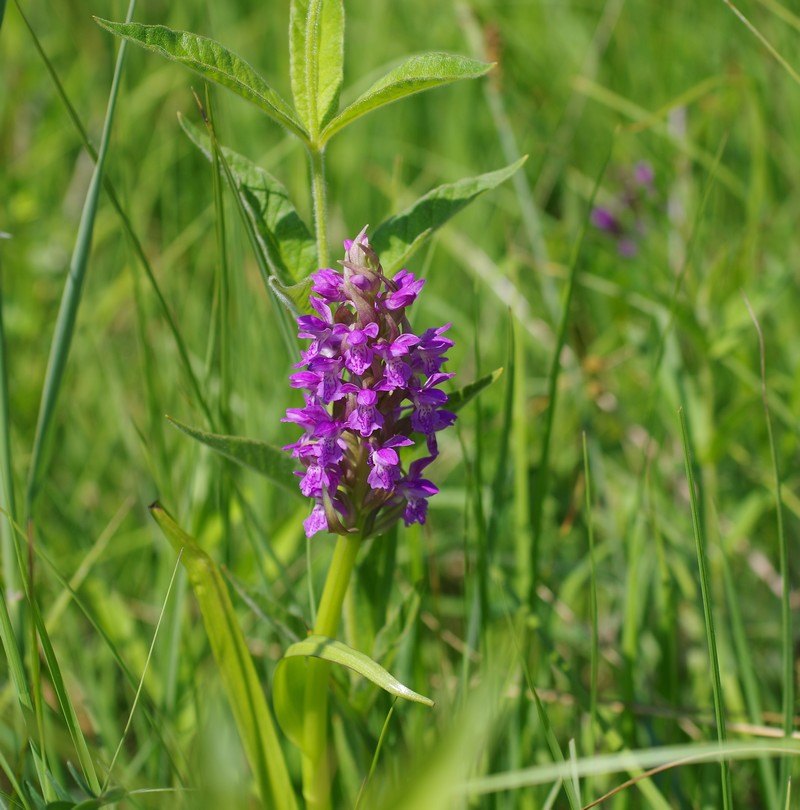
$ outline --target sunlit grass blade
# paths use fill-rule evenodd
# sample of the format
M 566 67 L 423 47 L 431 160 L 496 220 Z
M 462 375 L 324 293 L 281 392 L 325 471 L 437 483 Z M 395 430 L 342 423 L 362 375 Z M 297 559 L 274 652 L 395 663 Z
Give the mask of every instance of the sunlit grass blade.
M 58 396 L 67 362 L 81 298 L 82 289 L 89 262 L 94 225 L 97 212 L 105 160 L 107 155 L 124 62 L 126 46 L 123 41 L 118 53 L 97 160 L 82 212 L 79 228 L 66 280 L 51 347 L 40 405 L 30 466 L 26 497 L 26 511 L 29 518 L 32 513 L 33 505 L 39 486 L 45 460 L 46 446 L 49 436 Z M 127 19 L 131 18 L 136 0 L 131 0 Z
M 98 24 L 112 33 L 189 68 L 204 78 L 222 85 L 255 105 L 302 140 L 307 140 L 305 130 L 295 117 L 291 108 L 248 63 L 213 40 L 189 32 L 173 30 L 161 25 L 145 25 L 137 23 L 121 23 L 95 18 Z
M 798 84 L 800 84 L 800 75 L 778 51 L 764 35 L 741 11 L 731 0 L 722 0 L 731 10 L 734 14 L 770 53 L 792 79 Z
M 792 740 L 752 741 L 728 741 L 723 744 L 715 743 L 693 743 L 685 745 L 664 746 L 582 758 L 573 763 L 566 761 L 532 767 L 506 774 L 494 774 L 467 782 L 452 792 L 462 795 L 482 795 L 507 791 L 518 791 L 533 785 L 549 784 L 558 778 L 568 779 L 575 775 L 581 777 L 593 775 L 599 776 L 643 769 L 650 769 L 640 777 L 635 777 L 624 785 L 631 786 L 641 778 L 649 777 L 672 769 L 727 759 L 732 760 L 746 760 L 766 756 L 779 756 L 800 757 L 800 741 Z M 603 798 L 608 798 L 619 790 L 615 789 Z
M 244 749 L 257 781 L 262 800 L 268 806 L 288 810 L 296 810 L 297 804 L 274 722 L 223 578 L 217 566 L 192 537 L 182 530 L 157 501 L 149 509 L 165 536 L 177 552 L 182 552 L 182 562 L 186 569 L 201 611 L 206 632 L 223 681 Z
M 720 671 L 712 606 L 713 598 L 707 568 L 705 542 L 698 507 L 696 486 L 685 415 L 681 408 L 680 417 L 685 465 L 692 516 L 692 523 L 696 546 L 697 560 L 703 607 L 703 611 L 712 680 L 712 686 L 717 734 L 720 745 L 726 742 L 727 734 Z M 732 808 L 732 791 L 730 777 L 730 768 L 724 756 L 720 761 L 722 785 L 722 803 L 725 810 Z
M 794 731 L 795 677 L 795 663 L 791 598 L 790 563 L 783 518 L 782 484 L 776 444 L 773 430 L 767 391 L 766 372 L 766 354 L 764 338 L 760 323 L 746 295 L 744 300 L 758 336 L 762 400 L 773 475 L 781 583 L 781 640 L 783 664 L 782 682 L 783 692 L 782 698 L 783 726 L 784 734 L 789 738 Z M 780 782 L 783 793 L 783 803 L 788 804 L 791 774 L 788 758 L 781 762 Z

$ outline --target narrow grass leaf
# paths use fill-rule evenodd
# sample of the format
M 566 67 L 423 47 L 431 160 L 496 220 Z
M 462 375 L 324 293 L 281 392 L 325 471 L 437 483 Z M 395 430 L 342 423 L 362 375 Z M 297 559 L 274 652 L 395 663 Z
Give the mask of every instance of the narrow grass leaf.
M 332 120 L 321 133 L 321 140 L 323 144 L 342 129 L 371 111 L 416 93 L 445 85 L 459 80 L 477 78 L 485 74 L 492 68 L 493 64 L 459 55 L 433 52 L 412 56 L 383 77 Z
M 370 241 L 376 252 L 380 255 L 384 271 L 391 277 L 427 237 L 482 193 L 494 188 L 512 176 L 528 160 L 526 156 L 511 164 L 496 171 L 442 185 L 429 192 L 403 211 L 384 222 L 376 229 Z
M 574 241 L 569 264 L 569 273 L 561 304 L 561 310 L 556 340 L 556 344 L 553 349 L 548 377 L 548 386 L 546 422 L 542 434 L 542 441 L 538 475 L 536 482 L 536 496 L 533 500 L 532 506 L 531 529 L 532 539 L 529 556 L 529 580 L 528 603 L 535 616 L 536 610 L 539 569 L 539 553 L 545 502 L 548 494 L 550 479 L 550 453 L 558 394 L 558 383 L 561 372 L 561 355 L 566 344 L 571 314 L 571 304 L 578 276 L 578 263 L 590 220 L 591 212 L 613 148 L 613 142 L 597 174 L 589 201 L 586 207 L 578 238 Z
M 101 789 L 91 756 L 74 707 L 64 682 L 62 674 L 43 619 L 36 603 L 31 600 L 31 607 L 39 640 L 51 678 L 51 683 L 62 712 L 69 733 L 76 751 L 83 775 L 93 793 L 99 794 Z
M 253 250 L 263 283 L 269 294 L 275 295 L 271 282 L 276 279 L 271 273 L 268 257 L 259 241 L 258 234 L 254 225 L 248 214 L 240 194 L 234 193 L 234 199 L 241 221 Z M 235 189 L 237 184 L 232 171 L 223 153 L 216 137 L 212 122 L 203 108 L 196 94 L 194 95 L 203 116 L 213 148 L 216 161 L 223 172 L 230 188 Z M 280 306 L 277 311 L 277 323 L 286 347 L 290 355 L 296 351 L 296 340 L 286 312 Z
M 306 132 L 285 100 L 267 84 L 263 78 L 245 61 L 214 40 L 188 32 L 178 31 L 159 25 L 145 25 L 137 23 L 118 23 L 95 17 L 96 22 L 102 27 L 116 35 L 186 66 L 204 78 L 224 86 L 255 105 L 302 140 L 307 141 Z
M 780 573 L 781 579 L 781 631 L 783 667 L 783 728 L 785 736 L 790 737 L 794 729 L 794 710 L 795 692 L 794 675 L 795 659 L 791 599 L 790 562 L 783 518 L 782 486 L 777 447 L 773 431 L 766 380 L 766 354 L 764 336 L 758 319 L 746 295 L 745 303 L 757 333 L 759 346 L 762 406 L 764 411 L 773 477 L 774 486 Z M 788 801 L 791 774 L 788 759 L 783 759 L 781 769 L 780 779 L 784 792 L 783 800 Z
M 293 97 L 296 111 L 315 141 L 321 127 L 330 121 L 337 112 L 343 77 L 344 11 L 342 0 L 293 0 L 290 7 L 290 73 Z
M 3 572 L 3 585 L 5 593 L 9 594 L 18 590 L 16 558 L 17 548 L 13 525 L 17 518 L 12 458 L 11 453 L 11 441 L 8 378 L 8 367 L 3 312 L 5 300 L 2 271 L 0 264 L 0 506 L 5 512 L 5 517 L 0 528 L 0 566 Z
M 168 421 L 184 433 L 228 458 L 254 470 L 280 486 L 296 494 L 301 494 L 294 484 L 295 480 L 294 472 L 296 468 L 289 454 L 276 447 L 254 439 L 210 433 L 191 427 L 167 415 Z
M 30 517 L 33 504 L 39 485 L 39 480 L 44 461 L 45 450 L 68 357 L 90 255 L 95 220 L 97 211 L 105 161 L 108 149 L 124 61 L 126 46 L 124 41 L 120 46 L 114 71 L 101 140 L 96 163 L 84 204 L 75 245 L 71 259 L 53 336 L 39 411 L 30 466 L 26 498 L 27 513 Z M 132 2 L 127 16 L 132 16 L 133 6 Z
M 151 286 L 165 318 L 176 345 L 180 360 L 194 395 L 209 422 L 213 427 L 213 418 L 190 362 L 188 350 L 158 283 L 148 258 L 141 243 L 133 229 L 130 219 L 123 208 L 108 176 L 103 174 L 103 187 L 122 224 L 123 228 Z M 79 136 L 86 151 L 96 163 L 98 157 L 97 151 L 89 139 L 86 130 L 68 96 L 51 61 L 44 50 L 36 33 L 18 3 L 17 9 L 32 39 L 34 47 L 40 56 L 70 119 Z
M 712 608 L 712 596 L 706 561 L 705 543 L 699 513 L 692 458 L 689 443 L 689 436 L 684 412 L 682 408 L 679 412 L 683 443 L 684 458 L 689 494 L 703 606 L 704 619 L 711 670 L 714 708 L 718 739 L 721 745 L 725 743 L 727 734 L 720 673 L 720 668 Z M 730 777 L 730 768 L 725 758 L 720 759 L 722 787 L 722 803 L 725 810 L 732 808 L 732 791 Z
M 254 229 L 259 244 L 266 258 L 272 275 L 284 285 L 290 285 L 305 278 L 317 268 L 315 243 L 307 227 L 298 214 L 290 200 L 286 188 L 271 174 L 239 153 L 224 147 L 220 147 L 235 182 L 233 190 L 238 196 Z M 179 113 L 180 125 L 189 138 L 210 161 L 213 157 L 211 138 Z
M 210 645 L 219 669 L 246 755 L 256 777 L 264 806 L 296 810 L 297 805 L 278 736 L 265 696 L 222 575 L 213 560 L 200 548 L 195 539 L 182 530 L 157 501 L 149 508 L 163 533 L 177 552 L 182 552 L 182 562 L 186 569 L 199 606 Z
M 652 776 L 656 772 L 703 763 L 719 761 L 724 758 L 732 760 L 746 760 L 770 755 L 800 757 L 800 741 L 794 740 L 776 739 L 767 741 L 731 741 L 724 743 L 693 743 L 685 745 L 663 746 L 581 758 L 573 762 L 561 761 L 510 772 L 492 774 L 464 782 L 451 791 L 452 795 L 483 795 L 507 791 L 517 791 L 530 786 L 550 783 L 559 778 L 568 779 L 573 776 L 604 775 L 646 768 L 653 768 L 645 775 Z

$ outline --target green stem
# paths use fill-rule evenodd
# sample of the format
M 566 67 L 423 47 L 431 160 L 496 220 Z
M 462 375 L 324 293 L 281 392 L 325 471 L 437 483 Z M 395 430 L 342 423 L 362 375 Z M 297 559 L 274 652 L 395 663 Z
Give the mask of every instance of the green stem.
M 324 156 L 324 149 L 318 149 L 312 146 L 308 150 L 310 164 L 315 230 L 319 267 L 326 267 L 328 263 L 326 195 Z
M 308 662 L 304 704 L 303 792 L 308 810 L 327 810 L 330 806 L 330 775 L 327 756 L 328 681 L 330 663 L 311 657 Z M 314 634 L 334 638 L 338 629 L 344 601 L 362 538 L 360 533 L 339 535 L 317 613 Z

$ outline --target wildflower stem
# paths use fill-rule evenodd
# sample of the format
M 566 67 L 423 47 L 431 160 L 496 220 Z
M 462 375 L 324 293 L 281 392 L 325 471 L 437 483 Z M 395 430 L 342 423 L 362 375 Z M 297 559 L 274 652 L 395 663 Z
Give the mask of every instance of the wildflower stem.
M 316 241 L 318 256 L 318 266 L 327 267 L 328 263 L 326 191 L 325 180 L 324 151 L 311 146 L 308 150 L 310 165 Z
M 330 773 L 327 758 L 328 679 L 331 665 L 322 659 L 309 658 L 305 689 L 304 710 L 303 790 L 307 808 L 311 810 L 327 810 L 330 806 Z M 343 604 L 362 538 L 362 533 L 339 535 L 317 613 L 314 634 L 334 638 L 338 629 Z

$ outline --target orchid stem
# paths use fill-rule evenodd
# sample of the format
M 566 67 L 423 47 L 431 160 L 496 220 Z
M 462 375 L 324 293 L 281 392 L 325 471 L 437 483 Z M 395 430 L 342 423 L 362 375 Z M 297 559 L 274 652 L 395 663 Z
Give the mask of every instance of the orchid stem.
M 307 665 L 303 718 L 304 729 L 303 764 L 303 792 L 308 810 L 329 810 L 331 797 L 330 774 L 327 755 L 328 685 L 330 663 L 316 658 L 309 658 Z M 334 638 L 339 626 L 344 599 L 346 595 L 362 537 L 360 533 L 339 535 L 317 613 L 314 634 Z
M 310 163 L 311 179 L 317 252 L 318 256 L 318 267 L 323 268 L 328 266 L 326 190 L 325 179 L 324 150 L 313 147 L 309 147 L 308 151 Z

